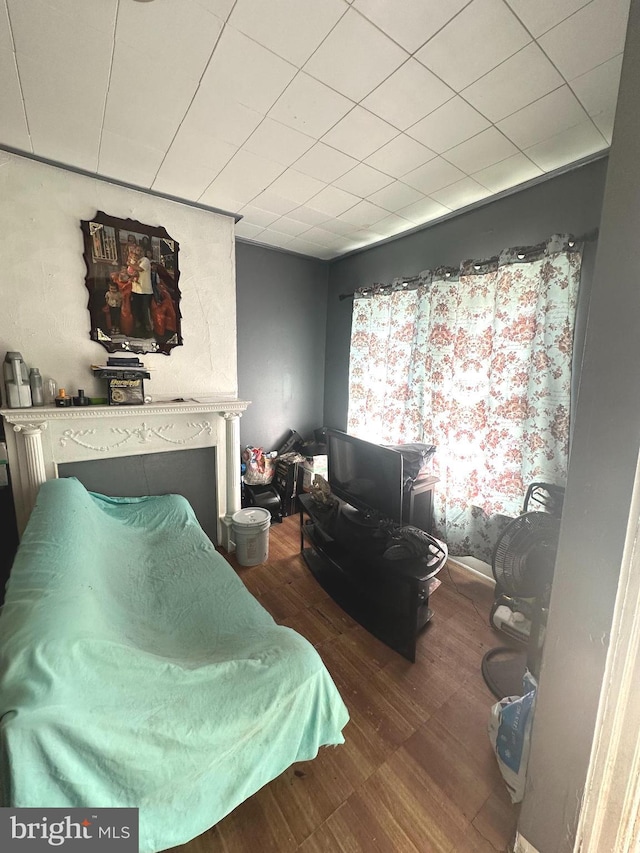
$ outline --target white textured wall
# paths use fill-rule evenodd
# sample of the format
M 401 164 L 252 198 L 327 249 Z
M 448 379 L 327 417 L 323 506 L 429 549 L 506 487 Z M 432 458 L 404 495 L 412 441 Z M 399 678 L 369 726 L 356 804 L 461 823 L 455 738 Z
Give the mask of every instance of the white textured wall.
M 174 348 L 170 355 L 146 354 L 139 356 L 152 370 L 152 378 L 145 383 L 145 391 L 157 399 L 213 393 L 237 396 L 235 265 L 233 219 L 96 180 L 0 151 L 0 362 L 8 350 L 19 350 L 30 367 L 37 366 L 43 375 L 52 377 L 71 394 L 82 388 L 89 395 L 106 395 L 105 383 L 93 377 L 89 365 L 106 362 L 108 351 L 90 339 L 90 323 L 80 220 L 89 220 L 100 210 L 111 216 L 164 227 L 180 245 L 179 258 L 183 346 Z

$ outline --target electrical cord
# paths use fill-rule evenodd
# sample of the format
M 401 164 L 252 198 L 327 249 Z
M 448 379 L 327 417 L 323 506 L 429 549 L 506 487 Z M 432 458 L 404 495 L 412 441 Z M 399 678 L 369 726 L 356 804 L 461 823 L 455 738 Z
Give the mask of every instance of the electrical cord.
M 486 617 L 482 614 L 480 612 L 473 598 L 465 593 L 461 592 L 458 586 L 452 577 L 449 565 L 447 561 L 446 565 L 447 573 L 452 584 L 457 594 L 465 598 L 471 602 L 476 612 L 480 619 L 484 621 Z

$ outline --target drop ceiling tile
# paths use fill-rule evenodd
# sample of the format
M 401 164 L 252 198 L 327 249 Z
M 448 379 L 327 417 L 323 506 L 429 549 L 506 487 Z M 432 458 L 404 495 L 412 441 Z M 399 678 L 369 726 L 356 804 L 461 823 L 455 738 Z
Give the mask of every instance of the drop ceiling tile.
M 280 218 L 277 214 L 260 209 L 251 204 L 240 207 L 239 213 L 243 216 L 243 221 L 256 227 L 265 228 Z
M 13 45 L 5 6 L 0 11 L 0 79 L 3 83 L 0 87 L 0 115 L 2 115 L 2 143 L 6 145 L 27 151 L 31 151 L 31 143 L 29 137 L 22 97 L 13 50 Z
M 319 193 L 307 202 L 307 206 L 330 216 L 336 216 L 344 212 L 358 203 L 361 199 L 357 196 L 333 186 L 327 186 Z
M 279 219 L 261 233 L 266 235 L 274 241 L 278 241 L 284 246 L 288 244 L 294 237 L 299 235 L 292 234 L 287 230 L 283 230 L 279 227 L 283 219 Z M 276 245 L 279 243 L 275 242 L 272 245 Z
M 269 188 L 255 196 L 252 200 L 252 204 L 259 208 L 275 213 L 281 216 L 285 215 L 297 206 L 297 202 L 283 197 L 269 187 Z
M 243 220 L 241 220 L 235 224 L 235 236 L 250 239 L 254 239 L 264 230 L 262 227 L 253 225 Z
M 245 151 L 240 150 L 222 170 L 200 200 L 214 206 L 218 206 L 215 201 L 216 195 L 227 197 L 246 203 L 257 195 L 284 171 L 282 165 Z
M 28 152 L 32 150 L 31 140 L 28 132 L 20 87 L 16 75 L 11 73 L 15 70 L 6 66 L 5 57 L 0 55 L 0 79 L 4 80 L 0 91 L 0 115 L 2 115 L 2 136 L 0 141 L 4 145 Z
M 536 44 L 530 44 L 464 90 L 463 95 L 472 105 L 493 122 L 498 121 L 562 85 L 563 79 L 541 50 Z
M 458 92 L 485 74 L 531 41 L 531 36 L 502 0 L 474 0 L 441 30 L 416 54 L 416 58 Z
M 201 6 L 211 13 L 214 14 L 222 20 L 226 21 L 233 7 L 236 0 L 191 0 Z
M 301 71 L 294 79 L 269 112 L 270 117 L 286 125 L 316 138 L 320 137 L 342 118 L 353 106 L 353 102 Z
M 397 211 L 399 215 L 416 225 L 425 223 L 443 217 L 451 212 L 449 208 L 430 198 L 425 198 Z
M 505 0 L 507 2 L 534 37 L 538 37 L 570 16 L 579 9 L 588 4 L 592 0 L 537 0 L 533 2 L 529 0 Z
M 185 128 L 192 134 L 202 134 L 208 137 L 219 139 L 239 148 L 254 131 L 262 121 L 264 117 L 260 112 L 249 108 L 227 97 L 223 91 L 207 91 L 200 89 L 196 94 L 181 124 L 181 130 Z
M 90 172 L 96 172 L 98 168 L 99 134 L 95 129 L 90 129 L 79 120 L 76 123 L 62 114 L 60 118 L 60 124 L 41 123 L 40 117 L 30 117 L 30 132 L 33 149 L 33 153 L 40 157 L 63 164 L 73 164 L 74 168 L 78 168 Z
M 293 238 L 291 242 L 288 245 L 288 249 L 310 257 L 324 258 L 331 255 L 325 248 L 316 243 L 304 239 L 304 235 L 300 238 Z
M 350 236 L 350 239 L 355 242 L 357 241 L 358 246 L 370 245 L 378 242 L 384 237 L 376 230 L 364 228 L 356 229 Z
M 348 237 L 334 235 L 334 237 L 330 244 L 328 244 L 328 249 L 332 252 L 331 256 L 333 257 L 350 250 L 353 241 Z
M 464 173 L 458 168 L 441 157 L 437 157 L 420 167 L 410 172 L 403 177 L 403 181 L 426 195 L 432 195 L 433 192 L 449 185 L 465 177 Z
M 349 9 L 304 67 L 306 72 L 354 101 L 359 101 L 376 87 L 408 58 L 407 53 L 353 9 Z
M 490 127 L 472 138 L 449 150 L 443 156 L 449 161 L 468 174 L 489 166 L 518 152 L 516 146 L 494 127 Z
M 595 115 L 606 110 L 613 111 L 616 107 L 622 62 L 622 53 L 571 81 L 571 87 L 586 110 L 591 115 Z
M 319 141 L 315 146 L 303 155 L 295 164 L 296 170 L 300 171 L 326 183 L 331 183 L 357 165 L 358 161 L 342 152 L 338 151 Z
M 305 204 L 309 199 L 323 189 L 325 183 L 294 169 L 289 168 L 271 183 L 269 188 L 283 197 L 295 201 L 297 205 Z
M 461 10 L 470 0 L 463 0 L 403 0 L 401 9 L 394 3 L 387 0 L 355 0 L 354 7 L 389 35 L 409 52 L 413 53 Z
M 101 26 L 102 15 L 100 11 L 95 12 L 80 10 L 74 15 L 71 9 L 61 10 L 48 3 L 40 2 L 34 10 L 34 3 L 25 3 L 20 0 L 10 0 L 8 6 L 16 56 L 19 64 L 25 57 L 37 60 L 54 76 L 60 66 L 72 57 L 76 71 L 85 73 L 87 77 L 94 74 L 94 85 L 97 80 L 102 81 L 104 72 L 108 71 L 113 40 L 113 24 Z
M 362 105 L 400 130 L 404 130 L 454 96 L 454 92 L 431 72 L 414 59 L 409 59 L 363 100 Z
M 206 167 L 214 178 L 237 152 L 237 147 L 218 139 L 211 137 L 189 128 L 183 123 L 172 142 L 162 167 L 162 171 L 168 165 L 177 170 L 179 167 L 188 168 L 190 164 L 196 164 L 200 167 Z
M 198 4 L 189 0 L 180 0 L 179 3 L 157 3 L 153 6 L 132 2 L 118 4 L 116 42 L 141 57 L 161 57 L 173 72 L 197 84 L 210 58 L 223 27 L 223 20 Z M 73 6 L 86 5 L 90 6 L 102 4 L 79 4 L 75 2 Z M 152 33 L 152 37 L 144 38 L 141 34 Z M 144 77 L 134 78 L 139 83 Z M 163 91 L 156 87 L 156 92 Z M 167 63 L 168 56 L 172 60 Z
M 26 114 L 33 152 L 40 156 L 90 171 L 97 170 L 103 104 L 94 97 L 92 81 L 86 76 L 76 76 L 72 67 L 60 68 L 57 75 L 42 73 L 42 62 L 25 56 L 20 63 L 20 78 L 26 105 Z M 66 94 L 60 99 L 61 90 Z M 106 90 L 106 75 L 103 83 Z
M 358 160 L 364 159 L 398 135 L 397 129 L 361 107 L 357 106 L 323 136 L 323 142 L 340 151 Z
M 565 85 L 520 110 L 498 123 L 499 129 L 521 149 L 527 148 L 587 119 L 587 115 L 572 91 Z
M 595 0 L 578 11 L 569 19 L 560 24 L 539 39 L 539 44 L 566 79 L 573 79 L 622 52 L 624 48 L 628 11 L 628 5 L 617 0 Z
M 398 178 L 429 161 L 436 156 L 433 151 L 406 135 L 402 134 L 392 140 L 366 159 L 366 163 L 382 172 Z
M 593 121 L 609 145 L 611 146 L 614 127 L 615 114 L 615 110 L 606 110 L 591 117 Z
M 359 230 L 353 233 L 349 239 L 349 245 L 347 251 L 354 251 L 377 242 L 381 239 L 380 235 L 372 234 Z
M 236 101 L 253 110 L 266 114 L 296 75 L 296 68 L 227 24 L 218 42 L 213 57 L 204 74 L 200 86 L 200 91 L 205 99 L 222 92 L 228 100 Z M 243 58 L 239 63 L 238 57 Z
M 522 153 L 517 153 L 511 157 L 477 172 L 471 176 L 478 182 L 494 193 L 498 193 L 539 176 L 543 174 L 541 169 L 537 166 Z
M 395 181 L 394 183 L 368 196 L 368 200 L 380 206 L 389 211 L 394 212 L 401 209 L 422 199 L 423 195 L 417 190 L 399 181 Z
M 113 34 L 85 23 L 86 13 L 79 13 L 80 24 L 72 17 L 47 4 L 38 4 L 37 14 L 33 14 L 33 5 L 13 2 L 9 8 L 22 92 L 26 105 L 26 118 L 31 139 L 25 148 L 41 156 L 91 171 L 96 171 L 105 92 L 108 84 Z M 11 71 L 13 49 L 10 41 L 5 46 L 9 51 L 5 61 L 9 62 L 10 80 L 15 72 Z M 4 98 L 11 92 L 11 84 L 3 80 Z M 15 103 L 12 108 L 14 120 L 20 116 Z M 3 134 L 5 118 L 2 114 Z
M 432 193 L 431 195 L 433 199 L 451 209 L 455 210 L 466 206 L 487 197 L 491 194 L 488 189 L 469 177 L 465 178 L 445 188 Z
M 70 19 L 69 23 L 74 24 L 80 28 L 89 27 L 93 29 L 113 33 L 116 21 L 117 0 L 109 0 L 96 4 L 77 3 L 77 0 L 45 0 L 46 5 L 56 12 L 65 15 Z M 15 9 L 20 5 L 24 5 L 21 0 L 8 0 L 7 5 L 13 19 Z M 36 4 L 31 2 L 32 12 Z M 41 0 L 36 5 L 45 5 Z
M 222 169 L 236 153 L 238 149 L 234 146 L 219 140 L 193 133 L 187 133 L 181 128 L 173 142 L 163 161 L 152 185 L 153 190 L 188 199 L 197 199 Z
M 330 218 L 325 214 L 304 205 L 295 209 L 289 214 L 289 218 L 305 223 L 310 227 L 316 225 L 324 223 Z
M 101 175 L 114 178 L 138 186 L 147 188 L 151 186 L 164 156 L 164 151 L 157 150 L 139 140 L 111 132 L 105 129 L 102 134 L 98 170 Z
M 306 224 L 287 217 L 280 217 L 271 224 L 271 229 L 290 236 L 293 237 L 298 236 L 308 230 L 309 226 Z
M 393 236 L 414 228 L 414 223 L 401 216 L 392 213 L 375 224 L 375 231 L 384 237 L 388 237 Z
M 293 238 L 289 235 L 286 235 L 279 232 L 273 231 L 270 229 L 264 229 L 255 241 L 261 244 L 271 246 L 278 248 L 286 248 L 290 243 Z
M 303 65 L 346 11 L 347 7 L 342 0 L 324 0 L 320 3 L 315 0 L 270 0 L 269 4 L 261 0 L 238 0 L 229 19 L 229 24 L 298 67 Z
M 363 200 L 356 205 L 339 216 L 338 219 L 361 227 L 369 227 L 389 215 L 388 211 L 368 201 Z
M 567 164 L 603 150 L 607 147 L 607 143 L 590 120 L 573 127 L 532 147 L 526 149 L 524 153 L 545 172 L 551 171 Z
M 242 148 L 253 153 L 262 155 L 270 159 L 285 165 L 290 165 L 316 143 L 314 139 L 274 120 L 266 117 L 244 144 Z
M 392 182 L 392 178 L 369 166 L 364 163 L 360 163 L 334 182 L 335 186 L 348 192 L 363 198 L 378 190 Z
M 216 185 L 214 181 L 202 194 L 196 201 L 219 210 L 236 213 L 242 209 L 252 197 L 252 193 L 245 189 L 229 187 L 229 186 Z
M 351 224 L 337 219 L 330 219 L 322 224 L 322 228 L 337 235 L 344 237 L 352 233 L 355 227 Z
M 143 143 L 152 140 L 156 148 L 168 148 L 192 100 L 195 84 L 179 74 L 160 56 L 149 57 L 141 55 L 121 44 L 116 44 L 104 118 L 104 128 L 116 134 L 128 136 Z M 157 91 L 163 91 L 163 109 L 148 109 Z M 136 86 L 131 85 L 132 80 L 145 81 Z
M 304 239 L 322 246 L 329 247 L 340 241 L 340 238 L 335 234 L 319 226 L 314 226 L 304 233 Z
M 490 126 L 490 122 L 476 110 L 460 97 L 456 96 L 422 120 L 408 130 L 407 134 L 437 153 L 442 153 L 476 134 Z

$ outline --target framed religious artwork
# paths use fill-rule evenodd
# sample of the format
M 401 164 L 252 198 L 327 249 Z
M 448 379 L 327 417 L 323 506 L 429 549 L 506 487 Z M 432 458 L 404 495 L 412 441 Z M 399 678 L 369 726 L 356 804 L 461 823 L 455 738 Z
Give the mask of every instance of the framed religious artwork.
M 88 292 L 88 306 L 91 324 L 90 337 L 111 352 L 158 353 L 169 355 L 174 347 L 182 345 L 179 279 L 179 243 L 169 235 L 164 227 L 146 225 L 130 219 L 122 220 L 98 211 L 91 220 L 80 220 L 84 243 L 84 256 L 87 272 L 85 281 Z

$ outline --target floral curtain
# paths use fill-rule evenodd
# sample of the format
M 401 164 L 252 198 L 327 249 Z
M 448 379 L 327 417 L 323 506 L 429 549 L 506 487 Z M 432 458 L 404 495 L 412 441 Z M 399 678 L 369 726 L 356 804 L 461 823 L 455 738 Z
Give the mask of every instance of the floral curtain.
M 487 261 L 466 261 L 457 269 L 441 269 L 384 287 L 377 286 L 354 294 L 350 363 L 348 432 L 384 444 L 423 442 L 437 445 L 433 473 L 440 478 L 435 493 L 435 534 L 447 542 L 451 555 L 471 555 L 489 561 L 500 528 L 520 512 L 528 484 L 539 481 L 565 485 L 568 461 L 570 396 L 573 336 L 582 252 L 572 240 L 557 236 L 542 245 L 508 250 Z

